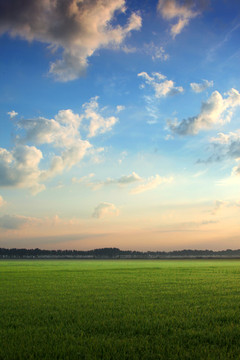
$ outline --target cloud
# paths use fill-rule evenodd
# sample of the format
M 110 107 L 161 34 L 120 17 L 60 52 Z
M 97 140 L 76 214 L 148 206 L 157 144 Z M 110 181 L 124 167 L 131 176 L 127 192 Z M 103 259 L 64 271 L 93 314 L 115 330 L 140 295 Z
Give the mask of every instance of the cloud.
M 102 109 L 99 109 L 98 100 L 98 96 L 83 105 L 83 112 L 79 114 L 75 113 L 70 109 L 65 110 L 61 110 L 51 119 L 41 117 L 30 119 L 21 119 L 15 122 L 17 134 L 15 137 L 15 147 L 10 152 L 6 149 L 0 148 L 0 186 L 26 187 L 30 189 L 33 195 L 45 189 L 45 187 L 42 183 L 48 179 L 69 169 L 78 163 L 88 154 L 92 159 L 96 159 L 103 148 L 96 148 L 90 143 L 88 139 L 83 139 L 80 133 L 80 129 L 85 133 L 85 137 L 91 137 L 96 136 L 111 130 L 113 125 L 119 120 L 113 116 L 105 118 L 102 114 Z M 42 151 L 34 145 L 50 145 L 53 154 L 49 160 L 49 164 L 47 168 L 40 170 L 39 166 L 40 162 L 44 157 Z
M 162 73 L 153 72 L 151 77 L 146 72 L 142 72 L 138 74 L 138 76 L 143 78 L 144 79 L 146 84 L 152 86 L 155 92 L 155 97 L 158 98 L 176 95 L 181 93 L 184 91 L 182 87 L 175 87 L 175 83 L 171 80 L 168 80 L 165 75 L 160 74 Z
M 100 114 L 99 110 L 99 106 L 97 101 L 99 97 L 94 97 L 87 103 L 83 105 L 84 111 L 85 109 L 84 118 L 90 121 L 88 137 L 93 137 L 102 134 L 111 130 L 118 120 L 119 119 L 113 116 L 106 118 L 105 118 Z
M 101 184 L 106 185 L 116 184 L 122 186 L 134 183 L 142 180 L 142 179 L 139 175 L 134 172 L 133 172 L 129 175 L 124 175 L 119 178 L 115 179 L 108 178 L 108 179 Z
M 69 169 L 83 159 L 83 158 L 86 154 L 88 149 L 92 146 L 88 141 L 79 139 L 75 144 L 69 147 L 59 155 L 55 155 L 52 159 L 50 167 L 48 170 L 42 172 L 41 177 L 42 180 L 46 180 L 47 178 L 55 176 L 57 174 L 62 173 L 65 168 Z
M 210 161 L 219 161 L 225 159 L 234 159 L 238 161 L 240 157 L 240 130 L 235 131 L 237 132 L 231 132 L 227 134 L 223 133 L 218 133 L 217 137 L 212 137 L 210 140 L 213 149 L 213 153 L 209 159 L 207 160 Z
M 75 178 L 71 180 L 75 183 L 83 183 L 94 190 L 99 190 L 102 186 L 117 185 L 122 187 L 133 183 L 138 182 L 143 180 L 139 175 L 134 172 L 133 172 L 129 175 L 124 175 L 120 177 L 115 179 L 111 178 L 107 178 L 105 181 L 98 181 L 92 182 L 91 180 L 94 174 L 90 174 L 79 179 Z
M 0 196 L 0 207 L 4 205 L 5 203 L 6 205 L 6 201 L 2 198 L 4 197 Z
M 190 83 L 190 85 L 192 89 L 195 93 L 199 93 L 202 92 L 208 88 L 213 86 L 213 81 L 203 80 L 203 82 L 201 83 Z
M 76 177 L 72 178 L 72 182 L 75 183 L 85 183 L 89 181 L 89 179 L 93 178 L 95 175 L 94 173 L 91 173 L 78 179 Z
M 136 194 L 144 192 L 155 188 L 164 183 L 168 183 L 172 182 L 173 178 L 172 177 L 166 178 L 161 176 L 157 174 L 148 178 L 143 178 L 133 171 L 130 175 L 124 175 L 118 178 L 108 178 L 103 181 L 91 181 L 92 175 L 85 176 L 79 179 L 74 178 L 71 180 L 75 183 L 82 183 L 86 186 L 94 190 L 98 190 L 104 186 L 116 185 L 120 187 L 124 187 L 138 183 L 140 184 L 136 187 L 135 187 L 130 190 L 130 194 Z
M 119 215 L 119 211 L 115 205 L 111 203 L 105 202 L 103 202 L 101 203 L 95 207 L 94 211 L 92 215 L 93 218 L 98 218 L 96 219 L 105 218 L 111 216 L 117 216 Z
M 161 176 L 157 174 L 154 176 L 152 176 L 145 180 L 144 181 L 144 182 L 135 188 L 131 190 L 131 194 L 137 194 L 150 190 L 157 188 L 159 186 L 164 183 L 168 183 L 172 182 L 173 178 L 170 177 L 170 178 L 161 177 Z
M 125 106 L 121 105 L 118 105 L 116 108 L 116 112 L 118 113 L 124 110 L 125 110 Z
M 173 25 L 171 25 L 171 34 L 174 39 L 176 35 L 180 34 L 184 27 L 188 25 L 189 21 L 194 18 L 199 14 L 199 11 L 195 10 L 194 9 L 195 6 L 197 2 L 196 1 L 188 0 L 184 0 L 182 4 L 180 1 L 174 0 L 159 0 L 158 2 L 157 9 L 164 19 L 169 20 L 176 19 L 177 22 Z
M 221 125 L 225 123 L 230 121 L 233 114 L 234 108 L 240 105 L 240 95 L 237 90 L 232 88 L 229 92 L 224 95 L 227 97 L 223 98 L 222 96 L 218 91 L 214 91 L 206 102 L 203 102 L 201 108 L 199 115 L 185 119 L 179 122 L 175 121 L 168 121 L 168 125 L 171 131 L 176 134 L 181 135 L 196 135 L 199 131 L 204 130 L 210 129 L 215 125 Z
M 232 176 L 237 175 L 235 176 L 240 176 L 240 164 L 236 165 L 238 166 L 233 167 L 232 172 Z
M 24 136 L 19 137 L 17 138 L 18 142 L 25 143 L 29 142 L 39 144 L 52 144 L 56 147 L 65 147 L 74 144 L 77 138 L 79 138 L 79 133 L 78 129 L 82 120 L 82 116 L 75 114 L 69 109 L 65 110 L 60 110 L 56 116 L 52 119 L 47 119 L 43 117 L 32 119 L 22 119 L 17 122 L 18 130 L 24 130 Z
M 240 162 L 239 164 L 240 158 L 240 128 L 234 132 L 224 133 L 218 133 L 216 137 L 210 137 L 210 149 L 212 150 L 212 154 L 210 156 L 207 160 L 203 160 L 199 159 L 196 163 L 203 163 L 207 164 L 208 163 L 217 162 L 225 160 L 230 160 L 234 159 L 238 163 L 232 170 L 231 176 L 240 175 Z
M 240 201 L 224 200 L 216 200 L 215 203 L 214 209 L 212 211 L 212 215 L 216 215 L 216 213 L 220 211 L 222 208 L 226 207 L 231 208 L 229 207 L 233 207 L 237 208 L 240 207 Z
M 11 119 L 18 115 L 18 113 L 13 110 L 7 113 L 10 117 Z
M 63 81 L 73 80 L 81 76 L 85 73 L 88 63 L 88 58 L 92 56 L 99 48 L 119 47 L 133 30 L 139 30 L 141 27 L 141 16 L 136 12 L 131 14 L 127 19 L 125 25 L 119 25 L 113 26 L 112 23 L 118 13 L 125 15 L 126 9 L 125 0 L 86 0 L 82 1 L 76 0 L 66 1 L 54 0 L 56 1 L 22 0 L 20 4 L 18 0 L 13 0 L 9 2 L 1 2 L 0 7 L 0 34 L 7 32 L 14 37 L 18 36 L 23 39 L 30 41 L 39 41 L 48 45 L 52 52 L 57 54 L 61 51 L 63 57 L 50 64 L 50 73 L 54 76 L 56 80 Z
M 143 47 L 143 51 L 148 55 L 150 55 L 153 61 L 158 60 L 165 61 L 169 59 L 169 55 L 166 53 L 164 48 L 162 47 L 164 46 L 159 46 L 155 45 L 152 41 L 149 43 L 145 43 Z
M 39 179 L 41 172 L 39 169 L 39 163 L 43 156 L 41 151 L 34 146 L 18 145 L 11 151 L 5 150 L 7 149 L 0 148 L 0 186 L 7 187 L 26 187 L 30 189 L 34 195 L 39 192 L 45 188 L 45 186 L 39 183 Z
M 22 216 L 14 215 L 5 215 L 0 217 L 0 228 L 11 230 L 18 229 L 20 228 L 31 221 L 31 218 L 26 217 Z

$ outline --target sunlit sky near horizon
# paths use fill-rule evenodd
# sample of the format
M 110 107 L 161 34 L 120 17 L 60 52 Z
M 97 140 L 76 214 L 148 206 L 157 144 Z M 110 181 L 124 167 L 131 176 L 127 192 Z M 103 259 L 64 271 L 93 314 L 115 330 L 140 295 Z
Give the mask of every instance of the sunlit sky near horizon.
M 0 122 L 0 247 L 60 249 L 89 249 L 107 247 L 142 250 L 213 249 L 240 248 L 240 40 L 240 0 L 160 0 L 156 1 L 94 0 L 0 0 Z

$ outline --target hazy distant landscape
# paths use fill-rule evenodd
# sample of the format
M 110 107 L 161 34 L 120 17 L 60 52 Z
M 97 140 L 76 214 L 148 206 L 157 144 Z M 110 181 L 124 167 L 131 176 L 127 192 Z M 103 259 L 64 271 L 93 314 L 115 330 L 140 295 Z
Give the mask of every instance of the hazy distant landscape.
M 240 249 L 234 250 L 229 249 L 220 251 L 206 250 L 194 250 L 190 249 L 170 251 L 169 252 L 163 251 L 148 251 L 144 252 L 140 251 L 125 250 L 121 250 L 117 248 L 102 248 L 85 251 L 75 250 L 46 250 L 35 248 L 37 249 L 18 249 L 14 248 L 10 249 L 0 248 L 0 259 L 46 259 L 50 258 L 81 259 L 147 259 L 190 258 L 240 258 Z

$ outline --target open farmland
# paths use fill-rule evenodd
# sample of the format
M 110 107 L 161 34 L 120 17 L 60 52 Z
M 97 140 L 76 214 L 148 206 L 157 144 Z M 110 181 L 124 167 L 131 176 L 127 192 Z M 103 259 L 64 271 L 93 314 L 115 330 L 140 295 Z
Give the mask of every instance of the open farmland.
M 79 359 L 90 360 L 99 359 L 108 360 L 127 359 L 131 360 L 172 359 L 239 359 L 240 349 L 240 261 L 215 260 L 147 261 L 53 261 L 0 261 L 0 360 L 29 359 Z

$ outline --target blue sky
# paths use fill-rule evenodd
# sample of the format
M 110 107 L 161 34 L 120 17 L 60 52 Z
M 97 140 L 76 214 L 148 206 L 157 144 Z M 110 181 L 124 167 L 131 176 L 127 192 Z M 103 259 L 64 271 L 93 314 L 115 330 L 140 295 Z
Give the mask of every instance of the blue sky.
M 1 121 L 0 142 L 0 247 L 70 248 L 85 249 L 114 246 L 124 249 L 161 250 L 192 248 L 207 248 L 212 249 L 239 248 L 240 125 L 240 76 L 239 65 L 240 1 L 208 0 L 191 1 L 169 0 L 147 1 L 130 1 L 120 0 L 22 1 L 20 5 L 13 0 L 9 2 L 0 1 L 0 57 L 1 79 L 0 117 Z

